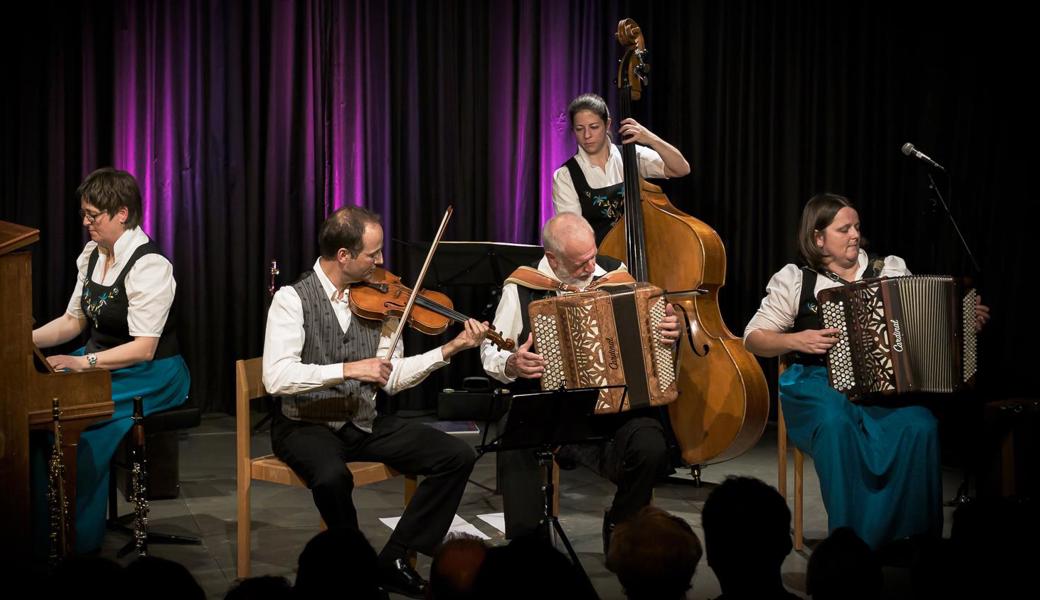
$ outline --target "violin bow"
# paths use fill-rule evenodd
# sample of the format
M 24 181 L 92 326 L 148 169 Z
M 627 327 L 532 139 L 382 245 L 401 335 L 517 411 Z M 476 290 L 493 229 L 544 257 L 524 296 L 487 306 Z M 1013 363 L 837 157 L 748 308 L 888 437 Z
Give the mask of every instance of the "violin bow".
M 422 287 L 424 279 L 438 245 L 443 235 L 449 220 L 453 212 L 453 206 L 448 206 L 436 235 L 429 250 L 420 273 L 414 285 L 410 296 L 393 337 L 385 359 L 390 361 L 406 326 L 416 300 Z

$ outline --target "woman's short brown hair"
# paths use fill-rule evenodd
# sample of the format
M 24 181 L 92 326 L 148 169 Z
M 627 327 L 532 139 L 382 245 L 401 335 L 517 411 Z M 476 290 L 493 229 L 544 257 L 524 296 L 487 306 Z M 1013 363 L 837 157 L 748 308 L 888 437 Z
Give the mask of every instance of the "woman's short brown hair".
M 90 204 L 112 217 L 122 208 L 126 207 L 129 212 L 124 226 L 129 230 L 140 225 L 142 216 L 142 207 L 141 194 L 136 180 L 130 173 L 110 167 L 103 167 L 89 174 L 76 190 L 76 198 L 77 204 L 84 199 Z

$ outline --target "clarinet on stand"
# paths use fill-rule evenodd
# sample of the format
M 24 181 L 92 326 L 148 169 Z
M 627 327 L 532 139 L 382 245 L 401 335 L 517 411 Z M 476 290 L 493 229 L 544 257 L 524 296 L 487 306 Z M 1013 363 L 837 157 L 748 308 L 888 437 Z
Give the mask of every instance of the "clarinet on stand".
M 278 288 L 276 277 L 281 274 L 278 265 L 277 260 L 272 260 L 270 270 L 270 278 L 268 290 L 269 297 L 273 297 Z
M 63 441 L 62 437 L 61 412 L 58 398 L 54 397 L 52 401 L 52 417 L 54 442 L 48 468 L 48 486 L 47 493 L 49 512 L 49 534 L 50 548 L 48 560 L 52 567 L 70 553 L 70 528 L 69 505 L 65 490 L 65 477 L 66 473 L 62 445 Z
M 116 555 L 121 558 L 133 549 L 137 551 L 139 556 L 147 556 L 148 528 L 148 514 L 149 510 L 147 486 L 148 482 L 147 463 L 145 448 L 145 435 L 143 423 L 143 406 L 142 397 L 136 395 L 133 400 L 133 412 L 132 419 L 130 460 L 131 492 L 131 500 L 134 504 L 133 531 L 132 539 Z
M 270 298 L 272 298 L 280 286 L 278 285 L 277 278 L 280 273 L 277 260 L 272 260 L 269 271 L 269 280 L 268 293 Z M 269 410 L 257 423 L 252 429 L 252 433 L 257 433 L 271 418 Z M 265 400 L 265 405 L 269 404 L 270 400 Z

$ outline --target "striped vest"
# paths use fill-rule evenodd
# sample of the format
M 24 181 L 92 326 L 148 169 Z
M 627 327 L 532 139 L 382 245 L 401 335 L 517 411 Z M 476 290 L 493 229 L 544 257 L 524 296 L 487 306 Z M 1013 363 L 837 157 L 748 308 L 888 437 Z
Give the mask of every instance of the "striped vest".
M 309 271 L 293 285 L 300 298 L 303 312 L 305 337 L 300 360 L 306 364 L 324 365 L 354 361 L 376 357 L 382 323 L 353 316 L 346 334 L 342 330 L 331 303 L 314 271 Z M 326 423 L 336 429 L 349 421 L 362 429 L 369 432 L 376 416 L 375 393 L 377 389 L 374 385 L 353 380 L 349 380 L 334 386 L 281 397 L 282 412 L 288 419 Z

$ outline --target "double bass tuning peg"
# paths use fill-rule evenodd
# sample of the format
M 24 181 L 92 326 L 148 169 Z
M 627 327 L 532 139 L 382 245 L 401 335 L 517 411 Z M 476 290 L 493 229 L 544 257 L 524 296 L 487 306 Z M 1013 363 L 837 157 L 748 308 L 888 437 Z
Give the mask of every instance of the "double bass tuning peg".
M 638 63 L 635 67 L 635 73 L 640 79 L 645 86 L 647 83 L 647 78 L 651 70 L 651 65 L 649 61 L 649 50 L 636 50 L 636 55 L 638 59 Z

